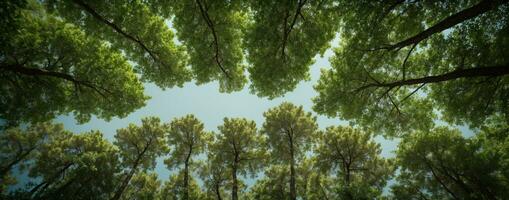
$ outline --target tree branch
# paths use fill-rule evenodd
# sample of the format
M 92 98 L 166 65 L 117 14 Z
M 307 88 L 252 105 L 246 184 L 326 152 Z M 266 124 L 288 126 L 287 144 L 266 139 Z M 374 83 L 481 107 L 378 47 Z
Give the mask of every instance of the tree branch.
M 97 12 L 90 6 L 83 1 L 81 0 L 72 0 L 75 4 L 79 5 L 84 10 L 99 21 L 105 24 L 110 27 L 116 32 L 120 34 L 126 38 L 138 44 L 143 50 L 147 52 L 152 59 L 156 62 L 158 62 L 164 66 L 165 64 L 160 61 L 155 54 L 155 53 L 150 50 L 142 41 L 138 39 L 138 37 L 131 35 L 126 32 L 120 27 L 114 23 L 111 22 L 107 19 L 102 16 Z
M 66 80 L 71 82 L 77 86 L 83 85 L 93 90 L 102 96 L 103 98 L 108 99 L 106 95 L 101 90 L 111 94 L 111 92 L 107 89 L 96 86 L 86 81 L 79 80 L 74 77 L 71 75 L 65 73 L 52 71 L 48 71 L 43 69 L 34 68 L 30 68 L 23 66 L 19 64 L 14 64 L 12 65 L 1 65 L 0 68 L 9 71 L 24 75 L 37 77 L 38 76 L 46 76 L 58 78 Z
M 432 35 L 443 31 L 467 20 L 474 18 L 493 9 L 494 9 L 503 4 L 507 3 L 507 0 L 484 0 L 479 3 L 469 8 L 463 10 L 446 18 L 438 23 L 419 33 L 418 34 L 399 42 L 391 45 L 375 48 L 369 51 L 384 50 L 382 49 L 389 50 L 400 49 L 404 47 L 409 45 L 416 44 Z
M 225 75 L 227 78 L 231 79 L 229 75 L 221 63 L 220 56 L 219 43 L 217 33 L 215 29 L 214 23 L 211 20 L 207 12 L 200 1 L 201 0 L 196 0 L 196 4 L 197 3 L 201 13 L 202 17 L 205 21 L 207 25 L 212 33 L 214 40 L 215 54 L 214 58 L 218 66 Z
M 285 53 L 286 45 L 288 38 L 296 23 L 298 16 L 301 16 L 304 20 L 304 18 L 301 12 L 302 8 L 305 4 L 308 1 L 306 0 L 299 0 L 298 3 L 297 8 L 291 23 L 289 28 L 287 29 L 286 27 L 287 17 L 285 17 L 284 28 L 283 38 L 282 49 L 282 55 L 283 61 L 285 61 L 286 55 Z
M 435 83 L 447 81 L 456 79 L 460 78 L 475 77 L 479 77 L 492 76 L 490 77 L 503 76 L 509 74 L 509 66 L 506 64 L 502 65 L 493 66 L 485 67 L 481 67 L 465 69 L 459 69 L 454 71 L 439 75 L 433 76 L 429 76 L 420 78 L 404 80 L 386 83 L 373 83 L 365 85 L 355 90 L 358 92 L 369 88 L 376 87 L 393 88 L 399 86 L 404 86 L 417 84 L 430 83 Z

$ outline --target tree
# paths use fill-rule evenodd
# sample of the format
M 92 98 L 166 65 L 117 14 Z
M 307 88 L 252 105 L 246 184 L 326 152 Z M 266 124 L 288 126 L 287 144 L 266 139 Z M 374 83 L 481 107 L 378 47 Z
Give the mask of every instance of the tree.
M 445 127 L 438 127 L 428 132 L 421 131 L 413 133 L 410 137 L 404 138 L 397 149 L 397 163 L 400 167 L 400 174 L 397 178 L 398 182 L 392 189 L 395 196 L 400 199 L 409 197 L 438 198 L 461 199 L 503 199 L 507 194 L 508 169 L 506 151 L 508 146 L 507 133 L 507 124 L 504 129 L 486 129 L 471 138 L 464 138 L 458 130 Z
M 231 183 L 231 200 L 237 200 L 238 198 L 239 182 L 238 175 L 243 175 L 244 177 L 248 173 L 254 174 L 259 167 L 260 161 L 263 157 L 263 150 L 260 145 L 263 140 L 261 136 L 257 134 L 256 125 L 254 121 L 249 120 L 242 118 L 224 118 L 224 123 L 218 127 L 220 133 L 215 135 L 215 142 L 210 146 L 209 151 L 214 152 L 220 159 L 231 175 L 230 179 Z
M 373 141 L 370 134 L 350 127 L 332 126 L 326 128 L 326 130 L 320 134 L 320 138 L 317 146 L 315 150 L 317 165 L 326 172 L 335 171 L 339 182 L 338 188 L 340 197 L 346 199 L 371 199 L 381 195 L 387 180 L 391 177 L 392 171 L 391 161 L 380 157 L 381 149 L 380 145 Z
M 143 172 L 137 174 L 133 177 L 125 191 L 125 195 L 123 195 L 121 199 L 129 200 L 133 199 L 138 200 L 151 200 L 158 199 L 158 193 L 161 186 L 161 181 L 157 179 L 157 174 L 152 172 L 148 173 Z
M 114 192 L 116 180 L 115 176 L 119 171 L 117 149 L 109 142 L 102 137 L 102 133 L 95 131 L 79 134 L 74 134 L 66 131 L 54 136 L 52 140 L 42 146 L 33 160 L 34 164 L 30 167 L 28 175 L 35 180 L 35 186 L 26 191 L 26 197 L 33 199 L 66 199 L 70 198 L 77 199 L 108 199 L 110 193 Z
M 114 116 L 123 117 L 134 110 L 143 106 L 148 98 L 143 95 L 143 87 L 135 75 L 130 65 L 120 52 L 110 47 L 106 42 L 87 35 L 80 29 L 73 25 L 63 21 L 57 16 L 47 13 L 39 3 L 29 0 L 25 7 L 19 7 L 13 12 L 17 13 L 16 18 L 11 27 L 15 28 L 15 34 L 10 31 L 1 33 L 1 37 L 7 41 L 0 46 L 0 93 L 4 94 L 0 98 L 0 118 L 6 120 L 8 126 L 14 126 L 22 122 L 42 122 L 61 114 L 72 112 L 80 122 L 87 122 L 93 114 L 107 120 Z
M 189 176 L 190 178 L 189 169 L 191 164 L 193 163 L 192 158 L 196 155 L 202 153 L 205 149 L 206 142 L 210 139 L 209 135 L 205 132 L 203 123 L 192 115 L 188 115 L 184 117 L 175 119 L 171 122 L 169 131 L 168 140 L 169 146 L 173 147 L 169 158 L 164 161 L 167 166 L 171 169 L 173 169 L 184 165 L 183 174 L 183 190 L 182 199 L 187 200 L 189 199 L 188 191 L 189 185 Z
M 160 119 L 156 117 L 147 117 L 142 119 L 142 123 L 140 127 L 130 123 L 127 128 L 118 129 L 116 135 L 114 144 L 119 148 L 120 152 L 121 163 L 124 170 L 122 175 L 122 179 L 116 189 L 114 194 L 111 199 L 116 200 L 120 199 L 133 176 L 139 171 L 144 171 L 148 169 L 154 169 L 157 156 L 158 157 L 164 155 L 168 152 L 167 142 L 166 140 L 168 129 L 167 125 L 161 123 Z
M 248 2 L 251 10 L 252 20 L 249 24 L 245 36 L 245 48 L 248 54 L 247 59 L 250 65 L 248 69 L 252 85 L 250 86 L 251 90 L 259 96 L 274 98 L 294 89 L 299 82 L 303 80 L 309 80 L 309 66 L 314 62 L 313 59 L 318 53 L 323 54 L 328 47 L 328 42 L 333 39 L 337 30 L 339 24 L 337 21 L 338 12 L 335 10 L 333 1 L 310 1 L 306 0 L 290 1 L 261 1 L 253 0 Z
M 332 69 L 323 71 L 320 80 L 315 88 L 319 94 L 314 100 L 314 110 L 319 113 L 342 118 L 356 123 L 367 129 L 383 133 L 388 136 L 400 136 L 416 130 L 430 130 L 434 125 L 434 120 L 438 119 L 455 124 L 466 124 L 474 128 L 482 126 L 490 117 L 501 115 L 507 119 L 509 115 L 507 105 L 509 62 L 507 53 L 509 20 L 508 16 L 509 8 L 506 0 L 456 1 L 397 1 L 340 1 L 338 5 L 341 14 L 341 41 L 331 61 Z
M 298 107 L 290 103 L 285 102 L 277 107 L 270 109 L 264 113 L 265 121 L 261 130 L 261 133 L 267 135 L 267 143 L 269 150 L 272 163 L 281 163 L 290 166 L 290 180 L 289 184 L 290 188 L 290 199 L 294 200 L 297 198 L 296 181 L 296 176 L 295 169 L 297 164 L 302 158 L 310 146 L 312 136 L 318 127 L 316 123 L 316 117 L 313 117 L 311 113 L 303 110 L 302 106 Z

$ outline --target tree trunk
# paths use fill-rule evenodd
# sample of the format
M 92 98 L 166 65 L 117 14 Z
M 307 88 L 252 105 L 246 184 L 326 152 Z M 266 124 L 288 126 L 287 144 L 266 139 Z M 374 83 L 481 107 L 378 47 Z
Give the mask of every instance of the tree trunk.
M 184 166 L 184 190 L 183 199 L 185 200 L 189 200 L 189 162 L 192 150 L 190 149 L 185 161 Z
M 237 195 L 238 189 L 237 172 L 237 161 L 235 161 L 232 168 L 232 200 L 238 200 L 238 193 Z
M 220 192 L 220 188 L 219 184 L 215 184 L 215 191 L 217 199 L 218 200 L 222 200 L 221 193 Z
M 353 200 L 354 198 L 351 192 L 350 184 L 351 180 L 351 174 L 350 167 L 349 165 L 351 164 L 347 164 L 346 166 L 345 175 L 345 183 L 347 188 L 346 193 L 346 195 L 349 200 Z
M 295 166 L 294 149 L 293 140 L 291 136 L 290 139 L 290 178 L 290 199 L 292 200 L 296 200 L 297 198 L 296 191 L 296 187 L 295 170 Z
M 123 181 L 121 185 L 117 190 L 114 195 L 110 200 L 119 200 L 124 191 L 128 185 L 131 179 L 136 172 L 139 164 L 141 160 L 145 154 L 149 147 L 152 143 L 152 138 L 150 138 L 146 145 L 141 153 L 139 153 L 133 165 L 129 174 Z
M 135 168 L 131 169 L 131 170 L 124 180 L 122 181 L 121 185 L 117 190 L 114 195 L 111 199 L 112 200 L 119 200 L 124 191 L 127 187 L 130 181 L 135 173 L 137 169 L 137 165 Z

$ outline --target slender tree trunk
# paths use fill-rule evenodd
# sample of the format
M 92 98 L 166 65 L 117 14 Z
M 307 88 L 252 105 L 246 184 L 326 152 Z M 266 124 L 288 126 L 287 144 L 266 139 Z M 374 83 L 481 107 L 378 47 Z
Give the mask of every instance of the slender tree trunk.
M 232 170 L 232 200 L 238 200 L 238 189 L 237 172 L 237 159 L 236 159 L 233 165 Z
M 222 200 L 221 193 L 220 192 L 220 188 L 219 184 L 215 184 L 215 191 L 217 199 L 218 200 Z
M 291 200 L 295 200 L 297 199 L 296 191 L 296 187 L 295 170 L 295 166 L 294 149 L 293 140 L 291 136 L 290 139 L 290 178 L 290 198 Z
M 184 187 L 185 189 L 183 197 L 184 200 L 189 200 L 189 163 L 191 158 L 193 147 L 192 143 L 191 145 L 189 145 L 188 153 L 186 156 L 184 164 Z
M 185 200 L 189 200 L 189 160 L 190 154 L 189 154 L 184 164 L 184 189 L 185 187 L 183 198 Z
M 131 170 L 124 180 L 122 181 L 121 185 L 116 191 L 114 195 L 111 199 L 112 200 L 119 200 L 124 191 L 127 187 L 130 181 L 136 172 L 137 170 L 137 165 L 135 168 L 131 169 Z
M 136 159 L 130 172 L 126 178 L 125 178 L 121 184 L 121 185 L 116 191 L 114 195 L 110 200 L 119 200 L 124 191 L 128 185 L 133 176 L 136 172 L 138 168 L 138 166 L 141 160 L 145 154 L 149 147 L 152 143 L 152 138 L 150 138 L 146 145 L 141 153 L 138 154 Z
M 345 174 L 345 181 L 347 189 L 346 191 L 346 195 L 349 200 L 353 200 L 354 198 L 351 192 L 350 184 L 351 180 L 351 173 L 349 164 L 346 165 Z

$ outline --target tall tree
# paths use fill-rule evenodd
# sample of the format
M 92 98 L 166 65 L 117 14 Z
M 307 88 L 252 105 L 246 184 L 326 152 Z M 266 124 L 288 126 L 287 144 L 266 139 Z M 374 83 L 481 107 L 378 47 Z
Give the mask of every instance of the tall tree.
M 508 109 L 509 59 L 508 51 L 509 41 L 509 5 L 506 0 L 425 1 L 338 1 L 341 15 L 341 41 L 331 61 L 332 69 L 322 71 L 321 79 L 315 87 L 319 95 L 314 100 L 314 110 L 319 113 L 334 116 L 357 123 L 364 127 L 393 136 L 403 135 L 414 130 L 430 130 L 437 119 L 456 124 L 466 124 L 472 127 L 480 127 L 485 121 L 494 116 L 501 115 L 507 119 L 509 115 Z
M 250 65 L 248 69 L 252 83 L 251 90 L 259 96 L 265 96 L 270 98 L 274 98 L 294 89 L 299 82 L 303 80 L 309 80 L 309 67 L 314 61 L 313 59 L 318 53 L 323 54 L 329 45 L 329 41 L 333 39 L 338 28 L 339 24 L 337 20 L 338 12 L 335 10 L 333 1 L 313 1 L 309 0 L 287 1 L 261 1 L 254 0 L 248 1 L 252 17 L 252 21 L 248 26 L 245 38 L 245 48 L 248 54 L 247 59 Z
M 175 119 L 171 122 L 169 131 L 168 140 L 169 146 L 173 148 L 170 153 L 170 157 L 163 162 L 171 169 L 180 167 L 184 164 L 183 173 L 183 189 L 182 200 L 189 200 L 189 193 L 188 195 L 190 173 L 189 166 L 193 163 L 192 158 L 205 150 L 206 143 L 210 138 L 209 134 L 204 131 L 204 125 L 193 115 L 187 115 L 187 116 Z
M 464 138 L 458 130 L 445 127 L 438 127 L 429 132 L 419 131 L 402 140 L 397 151 L 397 163 L 400 167 L 400 174 L 397 179 L 399 183 L 392 187 L 394 195 L 400 199 L 408 197 L 423 198 L 480 199 L 503 199 L 507 194 L 508 167 L 507 163 L 508 157 L 506 152 L 509 146 L 507 134 L 509 129 L 506 124 L 504 129 L 493 128 L 484 130 L 471 138 Z
M 156 117 L 147 117 L 142 119 L 142 123 L 140 127 L 130 123 L 127 128 L 118 129 L 114 139 L 116 139 L 114 143 L 120 150 L 120 156 L 124 172 L 122 175 L 122 179 L 116 188 L 115 192 L 111 198 L 111 200 L 116 200 L 120 199 L 124 191 L 128 185 L 132 177 L 139 171 L 144 171 L 148 169 L 153 169 L 155 166 L 157 157 L 164 155 L 168 152 L 167 142 L 166 140 L 168 129 L 167 125 L 161 123 L 160 119 Z
M 231 200 L 237 200 L 238 198 L 239 184 L 238 175 L 246 176 L 249 172 L 253 177 L 260 165 L 260 160 L 263 155 L 263 150 L 261 146 L 263 139 L 257 132 L 255 122 L 244 118 L 224 118 L 224 122 L 223 125 L 218 126 L 219 132 L 216 136 L 215 141 L 209 149 L 217 155 L 228 170 L 230 174 L 231 186 Z
M 299 161 L 304 157 L 311 144 L 311 139 L 318 127 L 315 117 L 309 112 L 305 112 L 301 106 L 299 107 L 287 102 L 285 102 L 277 107 L 270 109 L 264 113 L 265 121 L 261 130 L 261 133 L 267 135 L 267 143 L 269 150 L 272 163 L 279 163 L 287 165 L 290 167 L 290 178 L 289 182 L 290 190 L 290 199 L 294 200 L 297 198 L 296 181 L 296 174 L 295 170 Z
M 326 172 L 334 171 L 340 181 L 339 184 L 340 197 L 346 199 L 370 199 L 375 198 L 381 195 L 387 181 L 391 177 L 392 171 L 391 161 L 381 157 L 381 145 L 373 141 L 370 134 L 351 127 L 332 126 L 326 128 L 326 130 L 320 134 L 319 142 L 315 150 L 317 165 Z
M 114 116 L 123 117 L 134 110 L 143 106 L 148 98 L 143 95 L 143 87 L 135 75 L 131 66 L 118 50 L 113 49 L 106 42 L 87 35 L 77 27 L 63 21 L 60 17 L 47 13 L 38 2 L 29 0 L 25 7 L 16 9 L 17 17 L 12 26 L 15 30 L 14 33 L 8 32 L 0 33 L 5 42 L 0 47 L 0 89 L 1 96 L 0 101 L 0 118 L 6 120 L 8 126 L 15 125 L 21 122 L 39 122 L 51 119 L 58 115 L 73 112 L 79 122 L 87 122 L 93 114 L 107 120 Z

